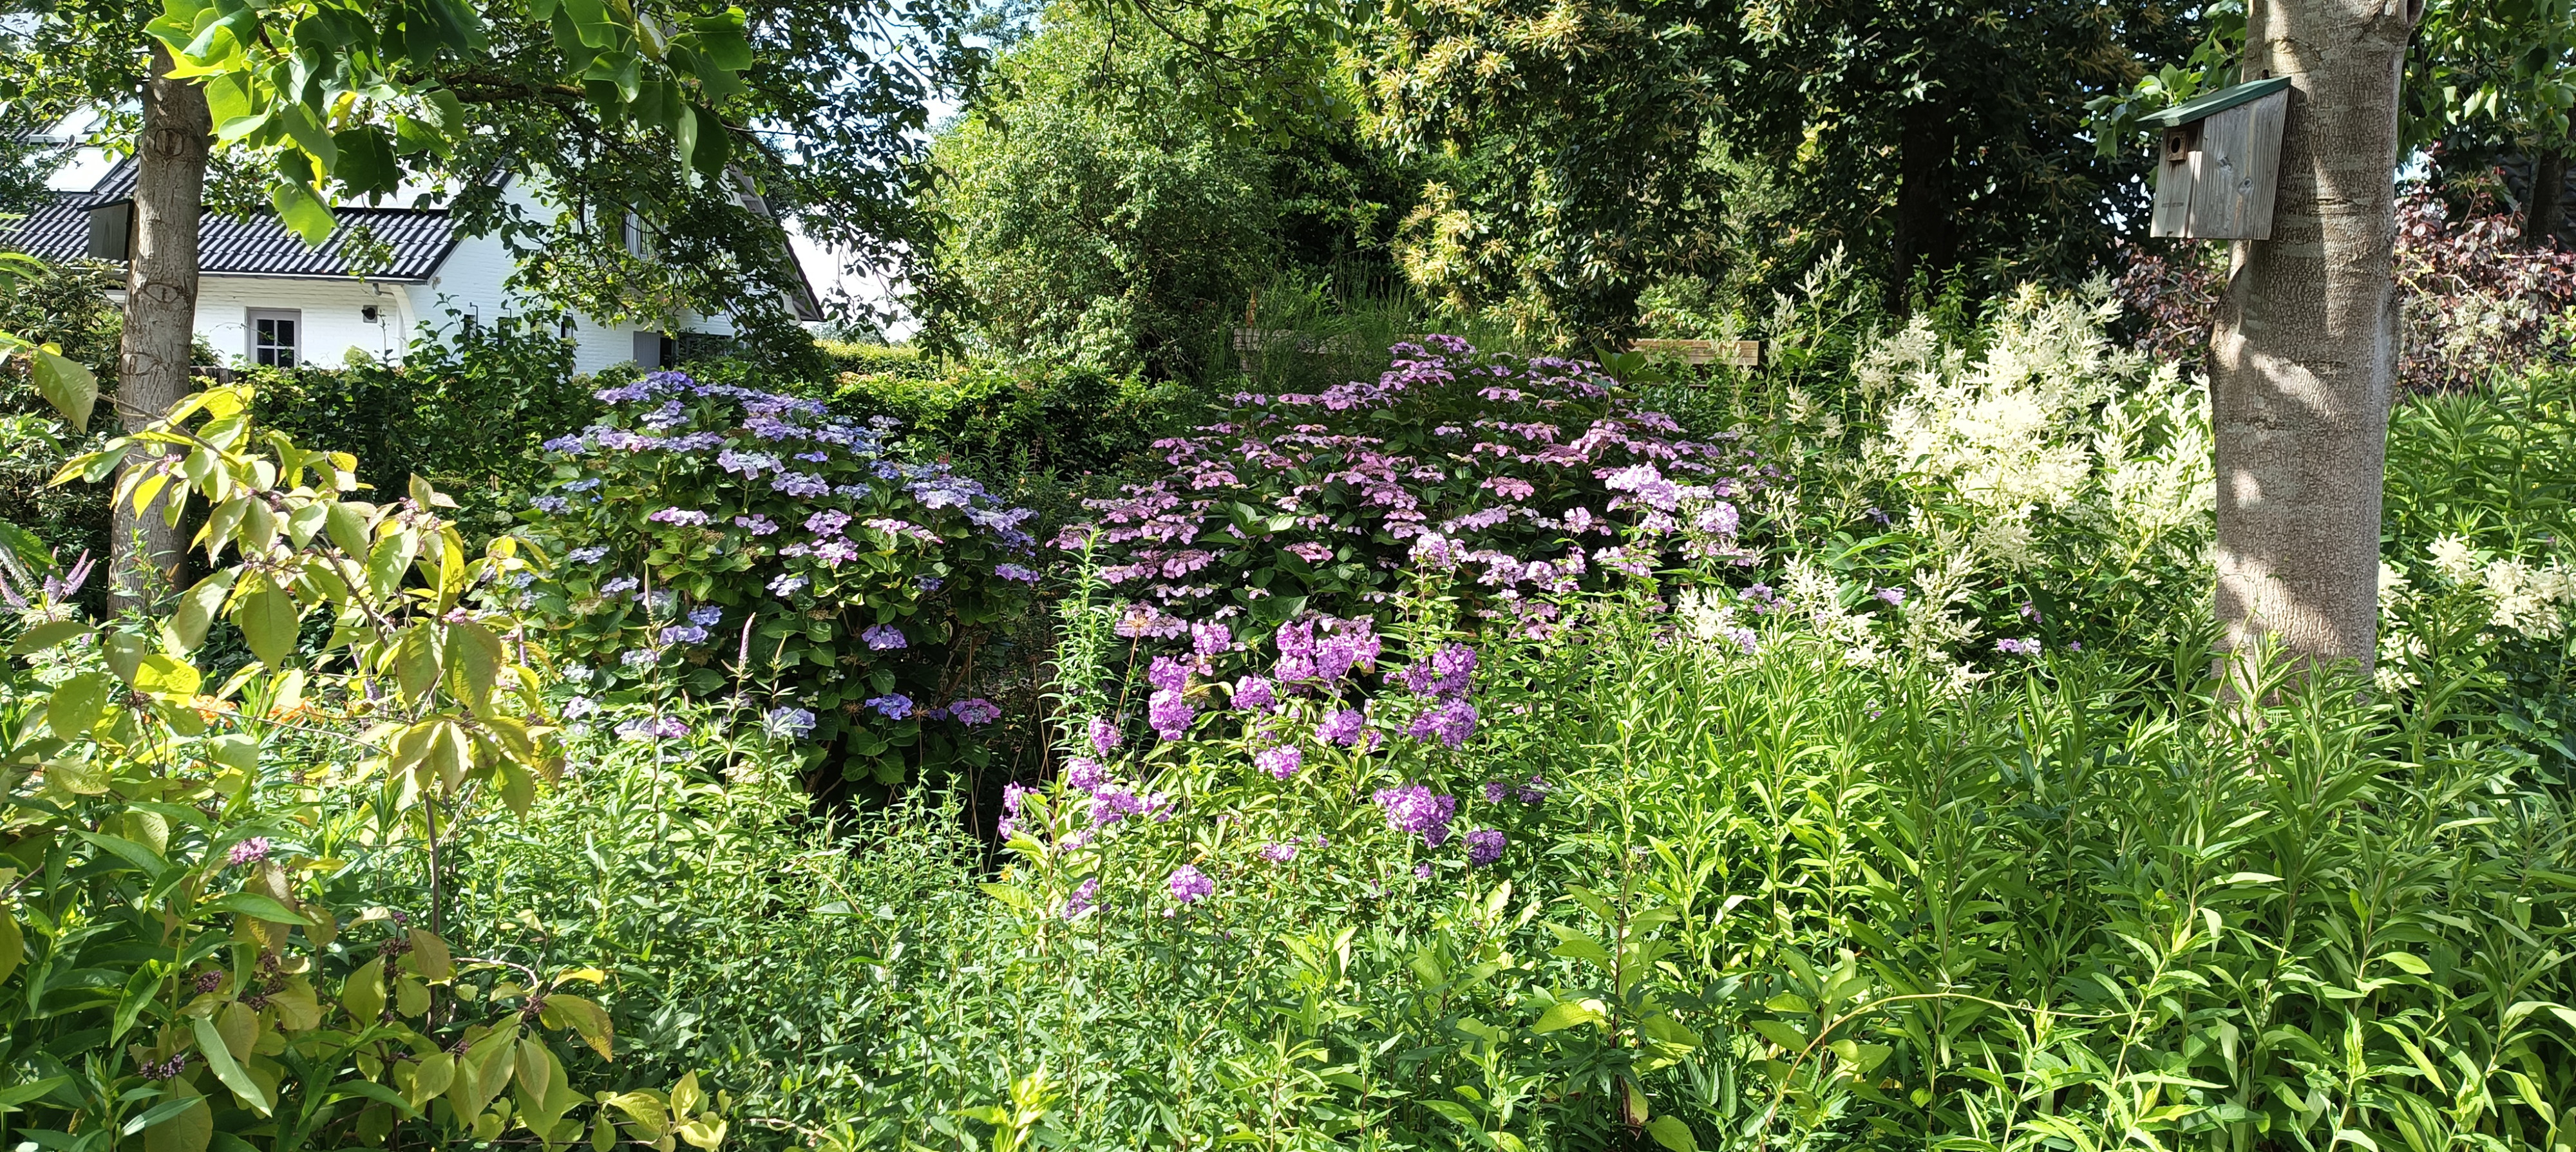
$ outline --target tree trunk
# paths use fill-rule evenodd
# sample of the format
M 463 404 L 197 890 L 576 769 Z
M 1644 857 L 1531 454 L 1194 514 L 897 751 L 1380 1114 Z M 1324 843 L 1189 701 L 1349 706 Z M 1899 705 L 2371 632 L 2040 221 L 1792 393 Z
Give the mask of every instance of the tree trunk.
M 2399 78 L 2421 0 L 2259 0 L 2251 6 L 2243 76 L 2291 78 L 2272 237 L 2234 244 L 2231 273 L 2212 338 L 2212 397 L 2217 485 L 2215 609 L 2230 651 L 2246 658 L 2263 638 L 2300 663 L 2353 662 L 2367 670 L 2375 653 L 2376 600 L 2385 440 L 2399 334 L 2391 279 Z
M 135 148 L 137 178 L 133 196 L 134 216 L 116 398 L 118 413 L 130 432 L 162 416 L 189 388 L 194 314 L 200 281 L 199 224 L 211 138 L 208 104 L 197 82 L 167 77 L 173 61 L 165 47 L 155 44 L 151 75 L 142 93 L 143 122 Z M 132 606 L 174 576 L 182 551 L 178 530 L 165 522 L 163 504 L 157 500 L 139 515 L 129 502 L 118 501 L 113 517 L 111 600 L 119 607 Z
M 2568 156 L 2563 149 L 2547 149 L 2533 155 L 2533 175 L 2526 199 L 2522 238 L 2526 246 L 2535 249 L 2546 249 L 2556 240 L 2565 219 L 2565 187 L 2568 171 Z
M 1898 163 L 1900 180 L 1894 224 L 1893 273 L 1887 289 L 1891 310 L 1905 311 L 1918 272 L 1938 277 L 1957 262 L 1957 233 L 1950 214 L 1949 172 L 1955 149 L 1955 131 L 1938 107 L 1918 103 L 1901 116 Z

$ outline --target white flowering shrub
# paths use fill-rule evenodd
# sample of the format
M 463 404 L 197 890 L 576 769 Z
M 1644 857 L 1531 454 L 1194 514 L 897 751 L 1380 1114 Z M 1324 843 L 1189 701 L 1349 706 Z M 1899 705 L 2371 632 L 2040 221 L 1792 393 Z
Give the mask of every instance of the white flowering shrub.
M 2181 639 L 2203 618 L 2214 489 L 2205 390 L 2200 382 L 2114 343 L 2108 330 L 2119 308 L 2098 282 L 2070 293 L 2027 286 L 2005 299 L 1975 332 L 1945 336 L 1928 317 L 1862 339 L 1847 380 L 1785 382 L 1766 413 L 1772 452 L 1800 481 L 1777 495 L 1803 503 L 1760 510 L 1798 529 L 1747 586 L 1684 606 L 1705 620 L 1722 600 L 1732 628 L 1765 617 L 1836 641 L 1853 665 L 1918 664 L 1939 682 L 1962 688 L 1999 666 L 2046 651 L 2126 639 Z

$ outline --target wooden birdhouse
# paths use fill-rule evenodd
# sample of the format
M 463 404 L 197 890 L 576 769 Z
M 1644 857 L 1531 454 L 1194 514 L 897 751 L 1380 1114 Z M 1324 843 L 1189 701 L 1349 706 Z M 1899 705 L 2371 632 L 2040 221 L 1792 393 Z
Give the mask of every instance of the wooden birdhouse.
M 2147 127 L 2162 129 L 2151 222 L 2153 236 L 2206 240 L 2270 238 L 2282 138 L 2290 81 L 2278 76 L 2221 89 L 2143 119 Z

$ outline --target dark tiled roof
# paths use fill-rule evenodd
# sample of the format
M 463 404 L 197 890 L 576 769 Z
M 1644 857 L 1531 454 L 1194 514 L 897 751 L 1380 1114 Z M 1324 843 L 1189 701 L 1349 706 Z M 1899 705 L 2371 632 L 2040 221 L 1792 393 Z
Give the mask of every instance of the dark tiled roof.
M 321 248 L 312 248 L 271 215 L 244 220 L 212 215 L 203 218 L 200 231 L 201 269 L 205 274 L 324 278 L 350 275 L 351 242 L 363 230 L 389 259 L 380 266 L 371 261 L 362 272 L 372 279 L 427 281 L 457 241 L 445 210 L 342 208 L 335 213 L 340 225 Z M 134 183 L 131 160 L 116 166 L 90 193 L 60 193 L 19 220 L 0 221 L 0 246 L 55 261 L 85 257 L 88 243 L 87 210 L 128 200 Z

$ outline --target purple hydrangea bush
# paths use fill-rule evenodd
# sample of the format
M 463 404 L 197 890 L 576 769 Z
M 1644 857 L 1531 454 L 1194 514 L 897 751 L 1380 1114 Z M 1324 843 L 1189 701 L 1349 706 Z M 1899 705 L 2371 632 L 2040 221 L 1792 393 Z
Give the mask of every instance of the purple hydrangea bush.
M 1666 415 L 1641 408 L 1591 362 L 1481 352 L 1454 336 L 1394 346 L 1394 365 L 1375 382 L 1352 382 L 1315 394 L 1237 394 L 1215 423 L 1158 443 L 1171 473 L 1091 504 L 1098 522 L 1072 526 L 1056 542 L 1067 549 L 1091 548 L 1106 582 L 1156 636 L 1181 636 L 1192 623 L 1236 619 L 1264 628 L 1314 612 L 1346 617 L 1376 614 L 1410 570 L 1446 573 L 1470 618 L 1544 630 L 1556 616 L 1552 598 L 1601 586 L 1610 573 L 1646 575 L 1676 563 L 1748 561 L 1746 500 L 1783 477 L 1740 439 L 1692 440 Z
M 1037 544 L 1025 527 L 1032 511 L 1009 506 L 946 465 L 910 463 L 892 454 L 888 426 L 835 419 L 815 401 L 657 372 L 598 390 L 604 415 L 581 432 L 546 443 L 555 478 L 523 515 L 527 537 L 559 562 L 529 592 L 531 606 L 561 622 L 553 634 L 561 658 L 612 704 L 640 698 L 658 685 L 711 694 L 744 677 L 775 705 L 758 714 L 773 737 L 828 741 L 838 751 L 842 777 L 897 783 L 912 769 L 984 760 L 979 738 L 1002 714 L 969 680 L 976 643 L 1029 602 Z

